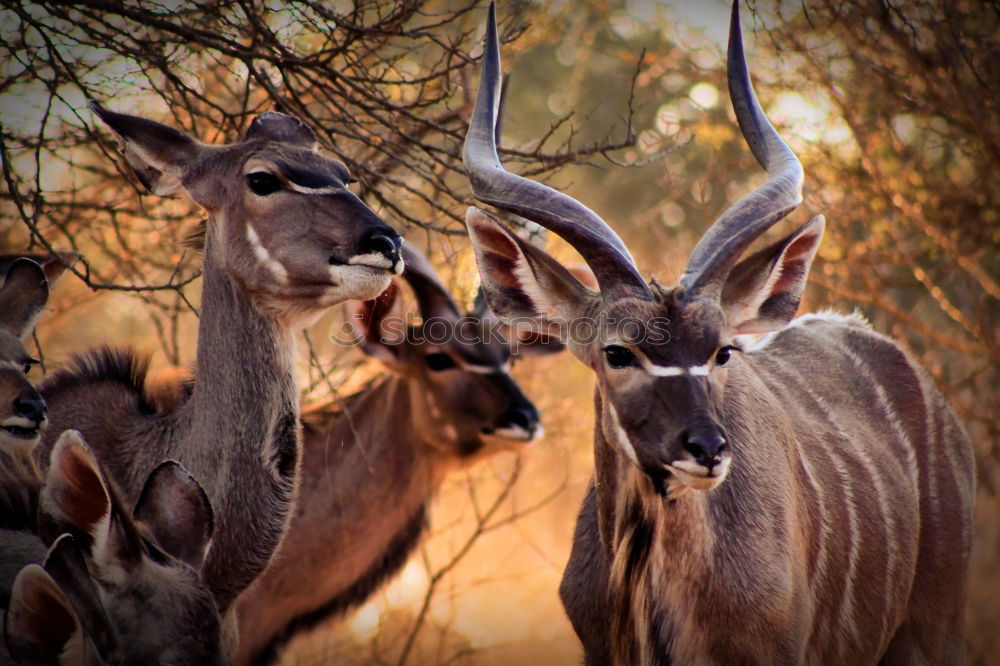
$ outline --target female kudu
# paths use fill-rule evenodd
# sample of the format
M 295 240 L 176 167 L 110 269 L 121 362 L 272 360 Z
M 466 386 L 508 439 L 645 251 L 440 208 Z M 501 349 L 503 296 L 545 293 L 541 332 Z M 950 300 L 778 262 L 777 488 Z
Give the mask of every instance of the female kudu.
M 80 256 L 73 253 L 66 253 L 60 256 L 44 257 L 21 255 L 0 255 L 0 383 L 0 451 L 28 451 L 37 443 L 47 422 L 45 402 L 28 379 L 30 369 L 37 361 L 30 356 L 22 341 L 30 334 L 48 299 L 51 284 Z
M 394 285 L 376 300 L 357 304 L 351 318 L 366 354 L 381 361 L 391 375 L 346 399 L 342 410 L 322 409 L 304 415 L 304 442 L 296 508 L 287 534 L 272 564 L 236 602 L 241 638 L 237 664 L 263 664 L 274 660 L 278 648 L 297 633 L 361 603 L 405 564 L 427 526 L 429 502 L 448 473 L 499 451 L 517 450 L 541 434 L 538 411 L 508 374 L 511 346 L 489 328 L 494 321 L 483 305 L 464 316 L 426 259 L 406 245 L 404 277 L 417 298 L 421 323 L 408 329 L 393 307 L 397 292 Z M 517 351 L 525 354 L 552 353 L 562 347 L 535 343 L 518 344 Z
M 205 231 L 202 294 L 196 365 L 197 383 L 189 399 L 169 411 L 156 410 L 143 400 L 141 366 L 126 355 L 104 351 L 78 358 L 74 366 L 51 375 L 40 387 L 49 408 L 51 436 L 43 438 L 39 461 L 44 465 L 54 435 L 69 427 L 81 431 L 113 478 L 119 481 L 130 501 L 134 501 L 151 470 L 164 459 L 176 459 L 202 482 L 217 516 L 216 535 L 206 563 L 206 579 L 222 612 L 264 568 L 281 539 L 292 498 L 299 446 L 299 391 L 294 369 L 296 328 L 344 299 L 374 298 L 402 268 L 399 236 L 347 188 L 351 179 L 345 164 L 319 154 L 315 134 L 298 120 L 274 111 L 257 116 L 240 142 L 224 146 L 205 145 L 170 127 L 139 117 L 112 112 L 92 103 L 93 110 L 119 136 L 127 162 L 143 185 L 158 196 L 184 191 L 210 214 Z
M 582 204 L 554 190 L 503 171 L 494 145 L 501 73 L 495 19 L 491 8 L 480 90 L 465 147 L 466 167 L 477 199 L 534 220 L 564 238 L 580 252 L 596 275 L 600 292 L 586 289 L 549 255 L 526 244 L 483 212 L 471 208 L 467 220 L 488 301 L 498 316 L 557 331 L 584 317 L 596 323 L 597 335 L 584 341 L 568 336 L 569 349 L 596 373 L 595 479 L 581 513 L 561 595 L 590 663 L 643 664 L 779 663 L 784 664 L 956 664 L 961 662 L 964 594 L 972 528 L 974 465 L 969 437 L 930 380 L 900 348 L 856 317 L 808 315 L 792 321 L 823 229 L 822 217 L 812 220 L 783 239 L 740 260 L 750 244 L 801 202 L 802 167 L 765 117 L 752 89 L 742 49 L 737 2 L 733 4 L 729 51 L 729 90 L 743 135 L 769 179 L 726 211 L 696 244 L 677 288 L 645 283 L 615 231 Z M 752 344 L 740 336 L 763 333 L 767 336 Z

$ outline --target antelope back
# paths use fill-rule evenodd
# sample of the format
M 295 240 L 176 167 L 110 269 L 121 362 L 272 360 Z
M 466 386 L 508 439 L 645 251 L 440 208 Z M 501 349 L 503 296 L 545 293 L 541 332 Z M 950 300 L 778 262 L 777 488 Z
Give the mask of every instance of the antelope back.
M 112 112 L 93 102 L 90 107 L 118 135 L 128 164 L 145 187 L 155 194 L 168 195 L 184 190 L 211 214 L 205 232 L 206 249 L 264 312 L 293 321 L 318 314 L 335 303 L 354 298 L 372 298 L 387 287 L 391 274 L 401 272 L 400 237 L 348 189 L 353 180 L 345 164 L 320 154 L 313 131 L 297 119 L 274 111 L 257 116 L 240 142 L 224 146 L 205 145 L 168 126 L 139 117 Z
M 517 447 L 540 436 L 542 432 L 538 411 L 509 374 L 512 361 L 518 356 L 555 353 L 563 347 L 538 338 L 516 338 L 490 312 L 479 298 L 471 311 L 463 313 L 423 255 L 408 245 L 403 251 L 406 267 L 403 277 L 414 293 L 419 306 L 419 321 L 407 318 L 399 306 L 398 289 L 394 284 L 376 299 L 352 305 L 351 320 L 362 350 L 405 380 L 418 439 L 460 458 Z

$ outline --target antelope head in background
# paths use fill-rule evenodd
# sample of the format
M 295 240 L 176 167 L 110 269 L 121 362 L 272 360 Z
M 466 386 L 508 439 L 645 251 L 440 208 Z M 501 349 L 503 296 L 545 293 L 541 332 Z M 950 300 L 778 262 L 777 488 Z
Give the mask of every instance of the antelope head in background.
M 240 637 L 237 664 L 271 664 L 281 646 L 296 635 L 363 602 L 404 565 L 429 525 L 429 505 L 447 474 L 502 451 L 519 451 L 542 434 L 539 412 L 508 372 L 514 355 L 556 353 L 561 347 L 532 337 L 512 344 L 480 298 L 471 312 L 463 313 L 424 256 L 408 245 L 403 250 L 406 268 L 402 277 L 416 297 L 420 321 L 405 318 L 396 284 L 374 300 L 350 304 L 350 321 L 361 350 L 385 366 L 387 375 L 353 396 L 344 398 L 342 407 L 307 409 L 304 415 L 303 458 L 294 516 L 277 558 L 237 603 Z
M 196 666 L 229 663 L 223 649 L 220 616 L 200 573 L 213 535 L 213 513 L 201 486 L 177 462 L 165 461 L 148 478 L 134 510 L 128 511 L 114 482 L 108 479 L 88 446 L 76 431 L 65 431 L 52 451 L 49 467 L 43 478 L 27 457 L 4 454 L 0 490 L 4 518 L 0 538 L 4 553 L 0 561 L 0 589 L 8 592 L 4 624 L 5 646 L 18 664 L 172 664 Z M 7 578 L 17 570 L 13 582 Z
M 51 284 L 79 257 L 73 252 L 55 257 L 44 257 L 20 255 L 0 256 L 0 364 L 0 449 L 30 449 L 38 440 L 47 422 L 45 402 L 28 379 L 31 366 L 37 363 L 24 346 L 23 340 L 30 335 L 47 301 Z
M 563 349 L 559 344 L 543 344 L 540 337 L 511 337 L 512 332 L 499 324 L 480 295 L 471 311 L 463 313 L 424 256 L 407 246 L 404 251 L 406 266 L 404 278 L 416 297 L 420 318 L 417 324 L 408 323 L 402 310 L 396 309 L 398 292 L 394 286 L 374 300 L 351 304 L 351 321 L 357 333 L 361 349 L 369 356 L 378 360 L 406 386 L 413 411 L 409 427 L 414 429 L 416 437 L 457 457 L 518 447 L 542 435 L 538 411 L 508 374 L 515 354 L 523 356 L 553 353 Z

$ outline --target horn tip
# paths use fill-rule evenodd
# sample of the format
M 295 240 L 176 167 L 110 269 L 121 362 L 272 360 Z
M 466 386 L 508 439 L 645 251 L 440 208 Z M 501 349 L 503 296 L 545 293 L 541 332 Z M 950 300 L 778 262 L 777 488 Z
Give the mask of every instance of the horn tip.
M 492 33 L 495 37 L 497 30 L 497 24 L 495 2 L 491 1 L 488 10 L 487 21 L 487 25 L 486 27 L 488 35 Z
M 734 0 L 732 5 L 729 40 L 729 48 L 730 52 L 742 52 L 743 48 L 742 39 L 742 31 L 740 21 L 739 0 Z

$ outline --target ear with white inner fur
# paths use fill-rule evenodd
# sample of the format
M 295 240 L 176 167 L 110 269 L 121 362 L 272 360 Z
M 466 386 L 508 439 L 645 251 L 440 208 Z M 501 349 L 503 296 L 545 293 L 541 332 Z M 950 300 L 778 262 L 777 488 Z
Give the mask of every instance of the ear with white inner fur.
M 79 252 L 60 252 L 47 258 L 41 262 L 41 266 L 49 283 L 50 290 L 55 282 L 71 267 L 83 257 Z
M 120 140 L 122 150 L 130 167 L 145 188 L 156 195 L 167 196 L 177 193 L 182 187 L 182 179 L 185 171 L 203 149 L 201 144 L 174 128 L 144 118 L 113 112 L 104 108 L 92 100 L 89 104 L 92 111 L 113 130 Z
M 49 292 L 49 287 L 43 268 L 30 259 L 20 258 L 13 262 L 0 289 L 0 328 L 19 339 L 26 337 L 32 330 L 46 303 Z
M 784 239 L 760 250 L 739 262 L 730 272 L 722 292 L 721 302 L 731 334 L 764 333 L 782 328 L 794 317 L 798 308 L 811 264 L 822 238 L 825 224 L 823 216 L 817 216 Z
M 499 222 L 477 207 L 470 207 L 467 212 L 466 221 L 481 277 L 481 285 L 491 310 L 506 324 L 540 333 L 548 333 L 561 337 L 560 328 L 568 325 L 588 302 L 601 297 L 586 287 L 564 267 L 542 250 L 525 242 Z
M 111 498 L 107 483 L 95 457 L 78 431 L 68 430 L 61 434 L 50 454 L 50 462 L 39 498 L 39 535 L 46 544 L 52 544 L 62 533 L 70 533 L 89 549 L 105 539 L 110 528 L 112 508 Z
M 198 482 L 183 466 L 174 461 L 165 461 L 156 467 L 147 479 L 133 512 L 134 518 L 146 527 L 157 544 L 169 554 L 200 571 L 209 548 L 214 530 L 214 516 L 208 497 Z
M 4 624 L 4 632 L 6 647 L 16 663 L 33 664 L 77 664 L 82 665 L 86 663 L 86 644 L 79 620 L 71 605 L 52 578 L 38 564 L 29 564 L 21 570 L 14 581 L 9 605 Z
M 109 567 L 119 567 L 129 570 L 142 561 L 142 548 L 141 537 L 131 516 L 125 507 L 119 490 L 107 477 L 92 451 L 77 431 L 67 430 L 62 433 L 50 455 L 50 463 L 39 497 L 39 535 L 45 543 L 50 544 L 63 533 L 69 533 L 89 555 L 89 559 L 100 570 Z
M 351 301 L 348 306 L 350 321 L 362 351 L 367 355 L 391 366 L 403 363 L 407 355 L 406 322 L 396 305 L 400 288 L 393 282 L 376 299 L 365 301 Z

